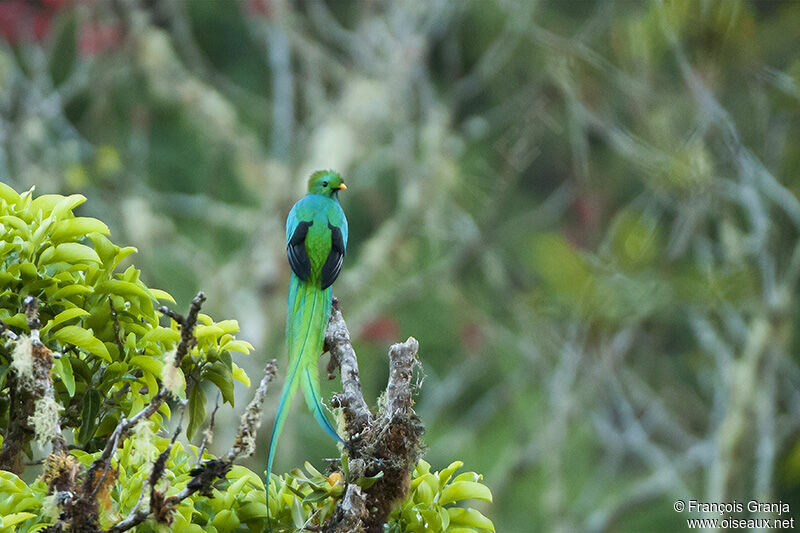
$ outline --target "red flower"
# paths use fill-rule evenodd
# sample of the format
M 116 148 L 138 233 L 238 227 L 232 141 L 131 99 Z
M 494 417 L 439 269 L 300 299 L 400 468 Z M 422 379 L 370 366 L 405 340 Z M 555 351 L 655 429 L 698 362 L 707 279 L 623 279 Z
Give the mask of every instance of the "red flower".
M 68 4 L 68 0 L 41 0 L 37 1 L 15 0 L 0 1 L 0 34 L 10 43 L 15 44 L 24 40 L 42 41 L 49 31 L 53 15 Z
M 102 24 L 97 22 L 84 25 L 81 29 L 78 46 L 79 54 L 83 57 L 91 56 L 114 48 L 121 40 L 122 32 L 120 26 L 115 23 L 110 23 Z
M 365 340 L 376 343 L 387 342 L 394 342 L 399 336 L 399 324 L 393 319 L 385 315 L 377 317 L 363 326 L 360 336 Z

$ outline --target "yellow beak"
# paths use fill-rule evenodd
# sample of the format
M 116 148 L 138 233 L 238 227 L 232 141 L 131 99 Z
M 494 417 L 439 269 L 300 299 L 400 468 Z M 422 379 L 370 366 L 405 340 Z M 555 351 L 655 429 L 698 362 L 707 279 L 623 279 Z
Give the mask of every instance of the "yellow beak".
M 338 188 L 340 190 L 346 190 L 347 188 L 347 186 L 343 183 L 342 182 Z

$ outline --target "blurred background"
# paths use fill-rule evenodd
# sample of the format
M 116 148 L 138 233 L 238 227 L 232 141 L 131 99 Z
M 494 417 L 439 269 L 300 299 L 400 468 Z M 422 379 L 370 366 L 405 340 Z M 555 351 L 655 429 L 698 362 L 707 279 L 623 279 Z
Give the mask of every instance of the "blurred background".
M 284 218 L 314 169 L 334 168 L 345 176 L 348 189 L 341 197 L 352 231 L 345 266 L 335 287 L 355 342 L 366 398 L 374 404 L 387 379 L 387 345 L 412 335 L 420 339 L 424 378 L 415 406 L 426 426 L 427 460 L 438 470 L 457 458 L 484 475 L 496 502 L 484 509 L 500 531 L 672 531 L 686 524 L 672 509 L 673 500 L 789 502 L 800 520 L 800 373 L 797 349 L 800 210 L 800 2 L 435 0 L 401 1 L 354 0 L 136 1 L 5 0 L 0 7 L 0 178 L 18 189 L 87 195 L 82 213 L 108 222 L 115 242 L 139 247 L 134 260 L 149 284 L 172 292 L 183 310 L 198 289 L 209 294 L 206 310 L 217 318 L 236 318 L 257 351 L 236 361 L 256 380 L 267 357 L 285 363 L 284 327 L 289 268 L 285 257 Z M 277 456 L 277 472 L 336 455 L 336 449 L 297 401 Z M 259 453 L 248 466 L 262 472 L 278 390 L 271 389 Z M 229 447 L 236 418 L 224 407 L 223 431 L 213 442 L 217 452 Z M 252 394 L 240 387 L 237 413 Z M 326 399 L 337 388 L 325 382 Z

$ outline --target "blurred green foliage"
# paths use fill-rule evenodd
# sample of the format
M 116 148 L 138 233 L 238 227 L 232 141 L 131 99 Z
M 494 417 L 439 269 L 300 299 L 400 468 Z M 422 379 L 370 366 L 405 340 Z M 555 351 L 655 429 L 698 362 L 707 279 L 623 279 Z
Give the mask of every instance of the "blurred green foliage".
M 800 266 L 800 58 L 796 41 L 800 3 L 789 1 L 702 0 L 569 2 L 510 0 L 376 2 L 248 0 L 244 2 L 153 2 L 51 7 L 35 13 L 51 21 L 48 33 L 10 38 L 0 52 L 0 114 L 3 130 L 0 172 L 18 187 L 97 197 L 80 215 L 102 218 L 123 241 L 137 245 L 149 285 L 169 287 L 181 304 L 202 288 L 223 314 L 239 318 L 243 331 L 263 353 L 282 355 L 288 268 L 284 256 L 283 219 L 311 170 L 333 167 L 346 177 L 349 191 L 341 197 L 351 228 L 350 248 L 336 290 L 355 338 L 368 399 L 384 388 L 386 344 L 412 334 L 420 340 L 426 377 L 416 407 L 427 427 L 428 461 L 445 465 L 454 454 L 484 474 L 495 495 L 490 514 L 503 531 L 665 531 L 684 526 L 670 504 L 678 498 L 710 501 L 781 499 L 800 509 L 800 417 L 797 325 Z M 283 467 L 336 451 L 311 424 L 288 425 Z

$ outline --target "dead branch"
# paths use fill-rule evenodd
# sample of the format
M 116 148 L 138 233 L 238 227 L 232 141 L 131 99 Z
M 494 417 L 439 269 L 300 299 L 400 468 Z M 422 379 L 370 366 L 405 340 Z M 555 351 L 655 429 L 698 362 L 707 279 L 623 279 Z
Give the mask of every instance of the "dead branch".
M 199 292 L 193 299 L 190 308 L 189 314 L 185 317 L 165 306 L 158 307 L 159 312 L 168 316 L 174 320 L 180 327 L 181 337 L 178 347 L 176 349 L 175 366 L 180 367 L 182 361 L 191 348 L 195 346 L 197 342 L 194 336 L 194 328 L 196 324 L 198 315 L 203 303 L 207 300 L 204 292 Z
M 369 516 L 366 505 L 366 498 L 359 486 L 354 484 L 349 484 L 329 526 L 325 531 L 329 532 L 346 533 L 360 531 L 365 531 L 365 523 Z
M 352 441 L 359 438 L 363 430 L 372 420 L 372 415 L 363 397 L 356 355 L 351 344 L 349 331 L 343 318 L 338 300 L 334 298 L 332 304 L 332 312 L 325 338 L 325 345 L 331 356 L 331 361 L 337 361 L 339 366 L 343 391 L 332 398 L 332 405 L 342 409 L 345 416 L 348 441 Z
M 389 352 L 390 373 L 385 398 L 376 414 L 371 413 L 362 395 L 356 355 L 350 342 L 349 332 L 342 316 L 338 301 L 334 300 L 333 309 L 326 337 L 326 345 L 335 360 L 339 362 L 343 392 L 332 398 L 332 405 L 343 409 L 347 444 L 345 451 L 348 457 L 348 473 L 346 492 L 332 518 L 322 527 L 325 532 L 358 532 L 377 533 L 383 531 L 383 526 L 397 503 L 408 494 L 410 476 L 421 455 L 421 438 L 424 428 L 412 408 L 412 379 L 414 368 L 418 365 L 417 354 L 419 347 L 417 340 L 411 337 L 405 342 L 393 345 Z M 356 483 L 362 477 L 375 475 L 383 471 L 383 476 L 367 489 L 362 490 Z

